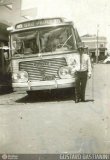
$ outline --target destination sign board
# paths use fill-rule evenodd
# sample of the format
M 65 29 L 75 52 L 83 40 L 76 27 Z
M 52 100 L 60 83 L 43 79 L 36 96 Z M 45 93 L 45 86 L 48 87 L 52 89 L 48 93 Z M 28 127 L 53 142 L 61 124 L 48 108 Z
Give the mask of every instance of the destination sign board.
M 51 18 L 47 19 L 43 19 L 33 20 L 25 22 L 24 22 L 17 24 L 16 23 L 15 29 L 20 29 L 32 27 L 46 25 L 59 24 L 63 22 L 62 18 Z

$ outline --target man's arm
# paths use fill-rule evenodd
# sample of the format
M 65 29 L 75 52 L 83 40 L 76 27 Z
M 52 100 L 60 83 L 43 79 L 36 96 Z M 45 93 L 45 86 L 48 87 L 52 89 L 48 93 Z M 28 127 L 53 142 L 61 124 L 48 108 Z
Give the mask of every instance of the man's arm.
M 92 67 L 90 57 L 88 54 L 88 78 L 91 78 L 92 71 Z

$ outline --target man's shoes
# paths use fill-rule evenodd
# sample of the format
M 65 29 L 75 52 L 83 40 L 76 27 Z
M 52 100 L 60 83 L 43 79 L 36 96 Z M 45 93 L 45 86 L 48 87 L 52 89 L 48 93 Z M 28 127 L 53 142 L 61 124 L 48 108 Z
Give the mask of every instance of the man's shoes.
M 85 99 L 81 99 L 80 101 L 82 102 L 86 102 Z
M 86 102 L 85 99 L 76 98 L 75 101 L 75 103 L 84 102 Z

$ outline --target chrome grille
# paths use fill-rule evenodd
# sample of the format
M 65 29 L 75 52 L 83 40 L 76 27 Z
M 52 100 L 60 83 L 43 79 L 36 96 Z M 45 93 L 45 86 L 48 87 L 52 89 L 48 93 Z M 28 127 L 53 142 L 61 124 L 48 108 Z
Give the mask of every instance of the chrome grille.
M 28 74 L 30 82 L 31 81 L 40 80 L 38 81 L 49 80 L 56 79 L 60 79 L 58 75 L 58 71 L 60 67 L 66 66 L 66 62 L 65 58 L 55 58 L 53 59 L 38 60 L 32 61 L 27 61 L 21 62 L 19 63 L 19 67 L 20 71 L 26 71 Z

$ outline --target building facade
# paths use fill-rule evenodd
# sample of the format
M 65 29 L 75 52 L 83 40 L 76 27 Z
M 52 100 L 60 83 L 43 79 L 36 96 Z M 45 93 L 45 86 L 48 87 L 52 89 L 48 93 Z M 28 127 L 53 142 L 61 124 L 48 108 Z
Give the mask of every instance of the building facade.
M 83 43 L 84 41 L 84 44 L 88 47 L 90 55 L 94 62 L 98 62 L 102 60 L 104 60 L 107 55 L 107 38 L 105 37 L 100 37 L 102 36 L 97 37 L 96 35 L 92 35 L 86 34 L 88 35 L 85 35 L 81 37 L 82 41 Z
M 25 18 L 21 16 L 21 0 L 9 0 L 5 1 L 7 0 L 3 0 L 1 1 L 0 2 L 0 23 L 6 24 L 6 25 L 10 26 L 15 24 L 21 21 L 27 20 Z

